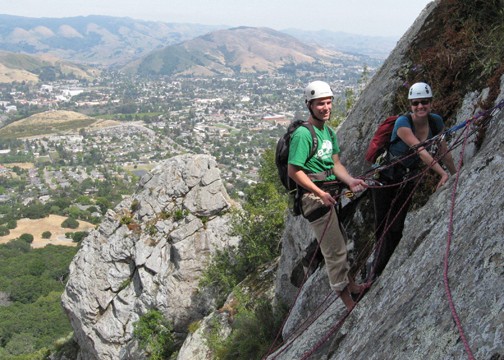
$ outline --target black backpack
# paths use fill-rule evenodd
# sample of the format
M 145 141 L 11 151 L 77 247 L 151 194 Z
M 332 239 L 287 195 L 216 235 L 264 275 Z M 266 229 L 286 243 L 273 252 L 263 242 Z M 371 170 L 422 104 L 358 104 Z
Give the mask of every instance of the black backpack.
M 275 161 L 280 179 L 285 188 L 289 191 L 296 190 L 296 184 L 288 175 L 288 162 L 290 142 L 291 136 L 299 126 L 305 126 L 310 132 L 312 136 L 312 147 L 306 162 L 315 154 L 318 146 L 318 141 L 312 124 L 302 120 L 295 120 L 288 126 L 287 131 L 278 141 L 277 144 L 275 156 Z

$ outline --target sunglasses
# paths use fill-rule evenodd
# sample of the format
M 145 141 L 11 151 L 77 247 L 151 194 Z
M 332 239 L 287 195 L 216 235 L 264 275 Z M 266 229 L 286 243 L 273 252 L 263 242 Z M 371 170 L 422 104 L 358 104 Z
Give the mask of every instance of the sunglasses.
M 418 101 L 411 101 L 411 105 L 414 106 L 418 106 L 419 104 L 426 105 L 430 104 L 431 100 L 420 100 Z

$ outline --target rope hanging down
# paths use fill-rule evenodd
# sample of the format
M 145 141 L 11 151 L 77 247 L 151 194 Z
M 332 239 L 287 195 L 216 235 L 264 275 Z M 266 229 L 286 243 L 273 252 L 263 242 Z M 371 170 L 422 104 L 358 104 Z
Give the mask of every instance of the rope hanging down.
M 453 223 L 456 193 L 461 169 L 463 161 L 463 156 L 468 137 L 467 131 L 466 132 L 465 140 L 460 154 L 460 158 L 457 170 L 457 175 L 452 189 L 450 213 L 448 229 L 447 244 L 444 260 L 444 271 L 443 278 L 445 287 L 445 291 L 453 318 L 457 326 L 462 342 L 470 360 L 475 360 L 467 340 L 460 320 L 457 311 L 456 311 L 449 284 L 448 276 L 448 272 L 450 248 L 453 232 Z M 466 127 L 466 130 L 470 129 Z
M 457 190 L 460 174 L 460 170 L 462 166 L 464 153 L 468 138 L 473 133 L 469 133 L 469 126 L 472 122 L 468 120 L 463 124 L 456 126 L 453 131 L 459 130 L 465 126 L 465 135 L 462 148 L 460 153 L 457 171 L 457 175 L 452 189 L 447 242 L 446 250 L 444 258 L 444 267 L 443 278 L 445 290 L 452 316 L 455 322 L 461 339 L 464 345 L 465 350 L 468 356 L 469 360 L 474 360 L 474 356 L 472 352 L 461 322 L 457 312 L 455 306 L 452 296 L 448 278 L 449 260 L 451 242 L 453 234 L 453 226 L 455 203 Z M 482 116 L 482 120 L 479 124 L 475 122 L 478 126 L 486 126 L 490 120 L 494 116 L 504 107 L 504 99 L 500 103 L 493 108 L 485 112 L 478 114 L 479 115 L 469 120 L 477 120 Z

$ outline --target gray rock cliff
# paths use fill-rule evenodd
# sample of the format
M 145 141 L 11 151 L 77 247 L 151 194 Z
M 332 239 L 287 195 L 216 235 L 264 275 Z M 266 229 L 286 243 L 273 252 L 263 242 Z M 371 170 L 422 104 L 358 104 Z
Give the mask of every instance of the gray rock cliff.
M 62 298 L 63 306 L 70 319 L 81 350 L 80 359 L 139 359 L 143 356 L 136 348 L 132 337 L 133 325 L 142 314 L 153 308 L 160 310 L 174 325 L 174 331 L 183 334 L 187 332 L 187 325 L 195 319 L 199 320 L 215 307 L 211 296 L 197 291 L 200 275 L 209 257 L 215 250 L 236 244 L 238 239 L 227 235 L 229 224 L 229 213 L 232 203 L 226 192 L 214 159 L 204 155 L 182 155 L 170 159 L 158 166 L 140 180 L 139 189 L 133 197 L 126 199 L 113 211 L 109 211 L 101 225 L 87 236 L 71 265 L 69 280 Z

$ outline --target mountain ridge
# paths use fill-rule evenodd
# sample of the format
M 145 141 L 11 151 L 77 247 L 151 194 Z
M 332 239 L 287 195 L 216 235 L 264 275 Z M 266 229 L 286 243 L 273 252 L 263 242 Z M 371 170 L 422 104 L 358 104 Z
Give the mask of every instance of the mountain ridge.
M 125 17 L 116 17 L 96 15 L 61 18 L 32 18 L 0 14 L 0 50 L 33 54 L 48 53 L 63 59 L 91 64 L 109 66 L 124 63 L 146 54 L 154 49 L 186 40 L 222 27 L 209 25 L 168 23 L 138 20 Z
M 305 44 L 292 36 L 269 28 L 244 27 L 218 30 L 178 44 L 153 52 L 140 61 L 132 66 L 127 66 L 126 69 L 142 75 L 230 75 L 241 73 L 271 72 L 276 71 L 289 64 L 294 64 L 322 62 L 328 65 L 338 60 L 351 60 L 358 61 L 357 57 Z
M 0 14 L 0 50 L 31 55 L 49 54 L 68 61 L 104 66 L 121 66 L 144 57 L 152 51 L 162 49 L 168 46 L 177 44 L 214 31 L 237 28 L 224 26 L 139 20 L 126 17 L 118 17 L 95 15 L 59 18 L 34 18 Z M 319 47 L 325 47 L 332 51 L 343 52 L 350 50 L 352 54 L 367 55 L 381 53 L 378 58 L 384 59 L 394 46 L 393 42 L 377 42 L 376 38 L 363 35 L 336 33 L 328 31 L 316 32 L 290 29 L 288 30 L 273 30 L 295 37 L 302 42 L 317 43 Z
M 282 32 L 293 36 L 306 43 L 313 43 L 328 49 L 355 55 L 364 55 L 375 59 L 384 60 L 394 48 L 399 38 L 390 36 L 367 36 L 337 31 L 337 32 L 328 30 L 308 31 L 292 28 L 282 30 Z

